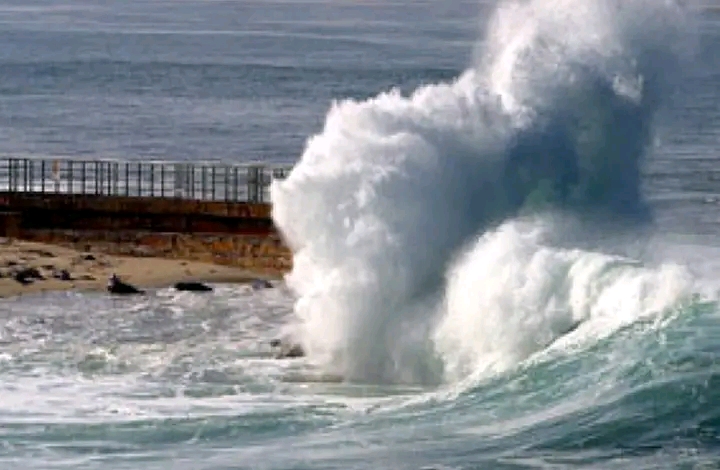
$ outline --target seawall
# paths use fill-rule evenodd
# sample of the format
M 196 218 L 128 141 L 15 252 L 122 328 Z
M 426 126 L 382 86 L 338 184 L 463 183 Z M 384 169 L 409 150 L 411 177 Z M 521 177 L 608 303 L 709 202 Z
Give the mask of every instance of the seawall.
M 292 257 L 272 223 L 270 204 L 261 200 L 221 200 L 158 196 L 155 191 L 145 194 L 126 195 L 121 191 L 110 191 L 106 194 L 90 193 L 34 191 L 30 185 L 25 191 L 14 188 L 0 192 L 0 236 L 53 244 L 86 251 L 93 251 L 115 255 L 170 258 L 209 262 L 246 269 L 262 274 L 278 276 L 292 268 Z M 104 187 L 94 182 L 83 187 Z M 0 181 L 2 181 L 2 166 L 0 162 Z M 225 196 L 231 191 L 224 187 Z M 166 194 L 164 182 L 162 193 Z

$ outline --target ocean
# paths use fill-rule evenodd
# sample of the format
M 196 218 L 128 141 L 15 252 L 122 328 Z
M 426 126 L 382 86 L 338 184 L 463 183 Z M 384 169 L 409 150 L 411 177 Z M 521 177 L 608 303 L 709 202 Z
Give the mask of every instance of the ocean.
M 49 293 L 0 300 L 0 469 L 411 469 L 720 468 L 720 168 L 716 151 L 720 131 L 720 9 L 672 0 L 500 0 L 496 1 L 204 0 L 0 1 L 0 6 L 0 156 L 248 161 L 295 164 L 288 178 L 272 185 L 273 219 L 295 253 L 293 271 L 269 290 L 225 284 L 204 295 L 157 289 L 139 298 L 112 298 L 101 293 Z M 308 356 L 290 360 L 273 360 L 269 341 L 280 337 L 301 343 Z

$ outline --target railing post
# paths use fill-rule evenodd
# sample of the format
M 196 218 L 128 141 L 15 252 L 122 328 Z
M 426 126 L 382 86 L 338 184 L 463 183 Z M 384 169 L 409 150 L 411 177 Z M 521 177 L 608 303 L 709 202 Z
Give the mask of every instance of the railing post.
M 112 191 L 112 166 L 111 162 L 105 162 L 105 178 L 104 182 L 105 186 L 105 191 L 107 195 L 111 195 Z
M 44 158 L 42 161 L 41 159 L 41 192 L 45 194 L 45 182 L 46 166 L 46 162 Z
M 138 193 L 138 197 L 142 197 L 142 163 L 138 161 L 137 168 L 138 172 L 137 181 L 138 185 L 137 183 L 138 188 L 137 189 Z
M 248 190 L 247 202 L 258 202 L 258 166 L 251 166 L 247 168 L 247 192 Z
M 207 169 L 205 165 L 201 165 L 201 198 L 199 199 L 206 200 L 207 183 L 206 178 L 207 178 L 206 173 Z
M 113 162 L 112 181 L 112 187 L 111 191 L 113 196 L 118 196 L 119 194 L 118 188 L 119 170 L 119 166 L 118 162 Z
M 238 202 L 239 194 L 239 169 L 236 165 L 234 168 L 234 177 L 233 192 L 234 190 L 233 198 L 234 202 Z
M 24 192 L 28 192 L 28 159 L 23 159 L 23 190 Z
M 71 159 L 67 161 L 68 171 L 68 189 L 67 193 L 72 194 L 74 190 L 74 163 Z M 60 184 L 62 172 L 60 171 L 62 170 L 60 162 L 57 162 L 57 175 L 54 177 L 55 181 L 56 192 L 60 193 L 61 189 Z
M 124 181 L 125 191 L 125 196 L 128 197 L 129 195 L 129 189 L 130 171 L 129 167 L 130 163 L 126 161 L 125 163 L 124 161 L 125 173 Z
M 216 164 L 212 164 L 214 165 L 211 168 L 211 192 L 212 190 L 211 200 L 215 200 L 216 198 Z
M 19 173 L 18 175 L 19 169 L 19 160 L 17 159 L 13 159 L 13 191 L 16 192 L 19 190 Z
M 228 165 L 224 165 L 224 200 L 227 202 L 229 198 L 229 173 L 230 169 Z
M 81 176 L 80 174 L 81 180 L 81 194 L 85 195 L 86 191 L 86 164 L 87 162 L 83 160 L 81 163 Z
M 196 171 L 197 169 L 195 165 L 191 165 L 190 167 L 191 171 L 190 172 L 191 194 L 191 199 L 197 199 L 196 192 Z
M 28 160 L 28 188 L 29 192 L 34 192 L 34 165 L 34 160 Z
M 22 177 L 22 167 L 21 160 L 16 158 L 15 163 L 15 190 L 19 193 L 22 189 L 22 185 L 21 181 Z
M 161 186 L 160 190 L 161 196 L 163 199 L 165 196 L 165 163 L 162 163 L 160 167 L 160 176 Z
M 150 197 L 154 197 L 155 195 L 155 165 L 154 163 L 150 163 Z

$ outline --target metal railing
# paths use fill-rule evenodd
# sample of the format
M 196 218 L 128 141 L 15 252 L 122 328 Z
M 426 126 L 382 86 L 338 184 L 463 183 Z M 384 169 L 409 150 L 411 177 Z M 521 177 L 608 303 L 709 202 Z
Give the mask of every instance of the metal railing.
M 0 191 L 143 197 L 177 198 L 194 200 L 252 202 L 269 202 L 269 187 L 272 180 L 285 178 L 290 170 L 290 166 L 255 164 L 241 164 L 166 162 L 13 158 L 0 158 Z

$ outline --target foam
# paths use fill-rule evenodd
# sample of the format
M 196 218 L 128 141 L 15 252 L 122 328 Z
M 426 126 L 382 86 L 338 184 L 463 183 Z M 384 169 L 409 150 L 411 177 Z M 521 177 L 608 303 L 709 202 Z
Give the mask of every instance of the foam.
M 447 379 L 449 369 L 467 369 L 456 364 L 479 364 L 469 354 L 505 356 L 490 363 L 512 363 L 528 353 L 525 332 L 501 345 L 493 337 L 506 337 L 531 304 L 521 308 L 522 301 L 537 301 L 538 292 L 511 304 L 517 311 L 496 304 L 493 320 L 476 322 L 492 306 L 464 300 L 463 289 L 481 289 L 484 283 L 505 272 L 509 277 L 502 289 L 481 299 L 492 304 L 513 297 L 524 284 L 511 276 L 522 274 L 505 265 L 508 257 L 535 263 L 538 290 L 559 282 L 553 269 L 570 269 L 568 266 L 597 263 L 597 255 L 576 253 L 571 263 L 565 259 L 569 255 L 542 251 L 529 254 L 521 236 L 509 235 L 508 228 L 493 232 L 496 238 L 489 242 L 483 234 L 524 214 L 544 214 L 547 210 L 562 210 L 583 217 L 626 220 L 637 224 L 649 220 L 649 212 L 641 194 L 640 165 L 651 140 L 652 120 L 674 76 L 686 28 L 682 7 L 672 3 L 640 0 L 502 1 L 490 23 L 485 47 L 477 51 L 475 64 L 453 81 L 423 87 L 404 97 L 398 90 L 386 92 L 365 101 L 343 100 L 332 104 L 321 133 L 310 138 L 299 162 L 285 181 L 275 181 L 271 188 L 274 221 L 295 253 L 293 271 L 286 277 L 298 300 L 294 307 L 298 323 L 297 336 L 314 361 L 352 381 L 433 383 Z M 478 240 L 504 247 L 497 257 L 469 253 L 466 260 L 457 261 L 458 253 Z M 449 324 L 475 325 L 456 345 L 464 351 L 451 352 Z M 563 328 L 551 322 L 538 345 Z M 565 268 L 553 267 L 544 263 L 555 261 Z M 475 248 L 486 254 L 484 245 Z

